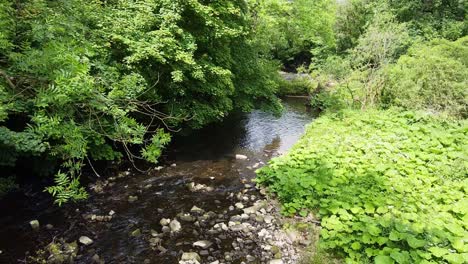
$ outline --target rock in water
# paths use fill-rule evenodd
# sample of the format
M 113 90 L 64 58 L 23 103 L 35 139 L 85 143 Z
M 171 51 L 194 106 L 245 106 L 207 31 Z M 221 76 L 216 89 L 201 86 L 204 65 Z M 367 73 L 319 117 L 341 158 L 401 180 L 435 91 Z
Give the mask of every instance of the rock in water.
M 138 196 L 129 196 L 128 198 L 128 202 L 132 203 L 138 200 Z
M 245 155 L 237 154 L 235 156 L 237 160 L 246 160 L 249 158 Z
M 198 241 L 194 243 L 193 244 L 194 247 L 199 247 L 203 249 L 207 249 L 207 248 L 211 247 L 211 246 L 213 243 L 209 241 L 205 240 L 202 240 Z
M 181 261 L 193 261 L 197 263 L 199 263 L 200 260 L 201 262 L 201 259 L 198 253 L 194 252 L 185 252 L 182 254 Z
M 283 264 L 284 262 L 280 259 L 273 259 L 275 260 L 271 260 L 267 263 L 272 264 Z
M 133 237 L 137 237 L 141 235 L 141 231 L 138 227 L 138 229 L 136 229 L 133 231 L 132 231 L 130 235 Z
M 175 219 L 170 222 L 169 226 L 172 232 L 179 232 L 181 230 L 181 226 L 180 222 L 179 222 Z
M 40 226 L 40 224 L 38 220 L 33 220 L 29 222 L 30 225 L 33 230 L 38 230 Z
M 93 240 L 86 236 L 82 236 L 79 238 L 79 242 L 84 245 L 91 245 L 93 242 Z
M 170 219 L 164 218 L 163 217 L 160 221 L 161 226 L 166 226 L 170 223 Z

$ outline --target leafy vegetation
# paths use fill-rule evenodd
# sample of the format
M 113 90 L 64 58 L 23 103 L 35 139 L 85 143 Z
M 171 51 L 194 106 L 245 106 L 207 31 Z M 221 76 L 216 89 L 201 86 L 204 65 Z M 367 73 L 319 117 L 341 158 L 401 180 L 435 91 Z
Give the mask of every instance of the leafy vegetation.
M 84 196 L 76 183 L 79 175 L 70 167 L 87 165 L 96 160 L 145 159 L 155 163 L 169 140 L 168 132 L 186 126 L 197 128 L 221 119 L 234 110 L 247 111 L 259 107 L 280 110 L 279 101 L 276 97 L 278 64 L 271 60 L 261 44 L 256 46 L 254 20 L 248 3 L 244 1 L 184 1 L 154 0 L 134 1 L 130 0 L 102 1 L 67 0 L 53 1 L 39 0 L 13 1 L 1 0 L 0 5 L 0 152 L 0 162 L 2 166 L 15 167 L 19 158 L 52 159 L 64 165 L 57 177 L 57 187 L 46 189 L 58 198 L 59 203 L 71 198 Z M 59 196 L 62 191 L 73 189 L 78 196 L 70 193 Z M 133 153 L 138 147 L 142 153 Z
M 383 111 L 369 110 L 365 112 L 355 111 L 345 111 L 342 118 L 331 114 L 321 117 L 309 126 L 305 135 L 289 153 L 272 161 L 269 166 L 258 170 L 258 183 L 269 185 L 283 203 L 285 213 L 306 215 L 311 209 L 322 221 L 321 247 L 344 252 L 348 263 L 366 263 L 373 259 L 377 263 L 466 263 L 468 259 L 468 245 L 466 241 L 468 217 L 468 205 L 467 152 L 466 143 L 468 125 L 466 121 L 447 121 L 427 114 L 394 110 Z
M 327 54 L 333 51 L 335 47 L 335 39 L 333 29 L 335 18 L 334 12 L 336 7 L 335 1 L 327 0 L 298 0 L 294 1 L 278 0 L 262 0 L 257 2 L 255 13 L 255 22 L 257 25 L 257 44 L 265 47 L 272 57 L 281 61 L 286 69 L 292 71 L 303 65 L 307 66 L 311 60 L 319 60 L 325 58 Z

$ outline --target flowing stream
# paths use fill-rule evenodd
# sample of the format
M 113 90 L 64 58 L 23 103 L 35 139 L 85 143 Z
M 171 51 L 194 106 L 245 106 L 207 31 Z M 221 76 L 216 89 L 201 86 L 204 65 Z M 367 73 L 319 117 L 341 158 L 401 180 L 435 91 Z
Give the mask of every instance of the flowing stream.
M 284 104 L 284 113 L 280 116 L 275 116 L 269 113 L 258 111 L 228 119 L 223 122 L 184 136 L 174 137 L 173 143 L 165 157 L 166 163 L 164 168 L 146 173 L 139 173 L 134 170 L 120 172 L 120 176 L 101 181 L 102 187 L 98 185 L 97 192 L 91 191 L 89 201 L 77 204 L 69 204 L 63 207 L 52 206 L 51 201 L 46 195 L 36 191 L 26 195 L 22 194 L 11 195 L 0 202 L 0 263 L 19 263 L 28 253 L 32 254 L 55 239 L 63 238 L 69 242 L 75 240 L 84 235 L 93 239 L 93 244 L 89 246 L 81 246 L 76 263 L 92 263 L 92 257 L 97 255 L 108 263 L 177 263 L 181 252 L 191 251 L 193 242 L 202 239 L 209 239 L 213 236 L 203 228 L 191 222 L 181 222 L 181 231 L 166 237 L 160 244 L 166 250 L 154 249 L 149 245 L 148 238 L 152 230 L 161 231 L 160 218 L 173 218 L 178 214 L 189 211 L 195 206 L 216 214 L 218 219 L 234 214 L 232 196 L 241 189 L 255 177 L 255 168 L 263 165 L 273 156 L 286 152 L 300 137 L 306 124 L 310 123 L 314 116 L 306 110 L 304 99 L 285 99 Z M 230 247 L 234 237 L 222 237 L 223 239 L 210 254 L 222 254 L 225 249 Z M 108 216 L 110 211 L 116 212 L 109 221 L 89 221 L 92 216 Z M 34 232 L 28 222 L 34 219 L 40 220 L 41 228 Z M 236 153 L 248 156 L 246 160 L 236 159 Z M 186 187 L 192 185 L 210 189 L 195 190 Z M 129 203 L 128 196 L 135 196 L 139 199 Z M 257 191 L 251 191 L 246 195 L 255 196 Z M 240 258 L 231 263 L 240 263 Z

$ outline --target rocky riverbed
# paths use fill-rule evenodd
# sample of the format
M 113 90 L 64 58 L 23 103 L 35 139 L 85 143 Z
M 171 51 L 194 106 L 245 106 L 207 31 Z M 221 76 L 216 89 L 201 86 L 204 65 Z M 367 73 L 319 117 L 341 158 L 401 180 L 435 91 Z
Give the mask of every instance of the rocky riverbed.
M 208 128 L 186 137 L 177 138 L 164 160 L 164 164 L 143 173 L 133 169 L 111 173 L 106 177 L 96 179 L 87 187 L 90 197 L 85 203 L 69 204 L 61 208 L 50 205 L 50 200 L 39 199 L 39 194 L 31 194 L 26 200 L 16 199 L 5 204 L 23 202 L 30 207 L 13 204 L 9 216 L 0 218 L 0 263 L 26 262 L 73 263 L 230 263 L 234 264 L 247 263 L 299 263 L 302 255 L 302 249 L 315 241 L 315 233 L 304 229 L 289 228 L 297 223 L 315 225 L 310 218 L 292 219 L 282 217 L 274 197 L 267 197 L 268 193 L 255 185 L 255 170 L 265 165 L 271 157 L 281 154 L 294 144 L 313 117 L 306 112 L 303 100 L 285 103 L 285 113 L 279 117 L 258 110 L 236 121 L 230 120 L 220 125 Z

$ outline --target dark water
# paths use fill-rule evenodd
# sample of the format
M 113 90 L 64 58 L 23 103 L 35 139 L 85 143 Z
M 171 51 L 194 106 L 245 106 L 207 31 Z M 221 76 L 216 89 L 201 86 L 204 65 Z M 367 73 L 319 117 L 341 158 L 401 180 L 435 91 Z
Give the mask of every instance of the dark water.
M 206 229 L 217 219 L 229 219 L 229 216 L 238 212 L 229 212 L 228 207 L 234 203 L 229 195 L 238 191 L 255 176 L 252 166 L 265 164 L 273 155 L 287 151 L 301 135 L 306 125 L 314 118 L 306 111 L 305 102 L 299 99 L 287 99 L 284 103 L 284 112 L 280 117 L 261 111 L 255 111 L 249 114 L 228 119 L 224 122 L 196 132 L 184 137 L 176 137 L 170 151 L 165 158 L 169 162 L 163 170 L 140 173 L 130 170 L 127 177 L 118 178 L 105 187 L 102 193 L 91 193 L 90 199 L 84 203 L 67 205 L 61 208 L 51 205 L 51 200 L 41 193 L 19 194 L 11 195 L 0 202 L 0 263 L 15 263 L 25 260 L 25 256 L 48 244 L 55 239 L 62 238 L 69 242 L 76 240 L 83 235 L 93 238 L 94 243 L 87 247 L 81 246 L 77 263 L 90 263 L 92 255 L 97 254 L 108 263 L 141 263 L 145 260 L 151 263 L 177 263 L 181 251 L 191 251 L 193 241 L 211 238 Z M 194 205 L 219 215 L 210 223 L 198 227 L 189 222 L 182 222 L 182 232 L 164 238 L 161 245 L 168 250 L 164 253 L 150 248 L 148 240 L 151 236 L 151 229 L 161 233 L 160 218 L 174 218 L 178 213 L 189 212 Z M 107 215 L 112 209 L 116 213 L 110 222 L 90 222 L 83 219 L 83 214 Z M 192 182 L 210 186 L 214 191 L 204 192 L 191 192 L 186 185 Z M 215 255 L 229 249 L 232 239 L 228 237 L 215 246 Z M 32 231 L 28 222 L 33 219 L 38 219 L 42 225 L 40 231 Z M 136 195 L 140 199 L 132 204 L 128 202 L 128 195 Z M 128 235 L 137 228 L 141 230 L 142 236 L 135 237 Z M 235 160 L 235 154 L 245 154 L 249 160 Z M 45 224 L 53 224 L 53 228 L 49 230 L 45 228 Z M 176 166 L 169 166 L 174 162 Z

